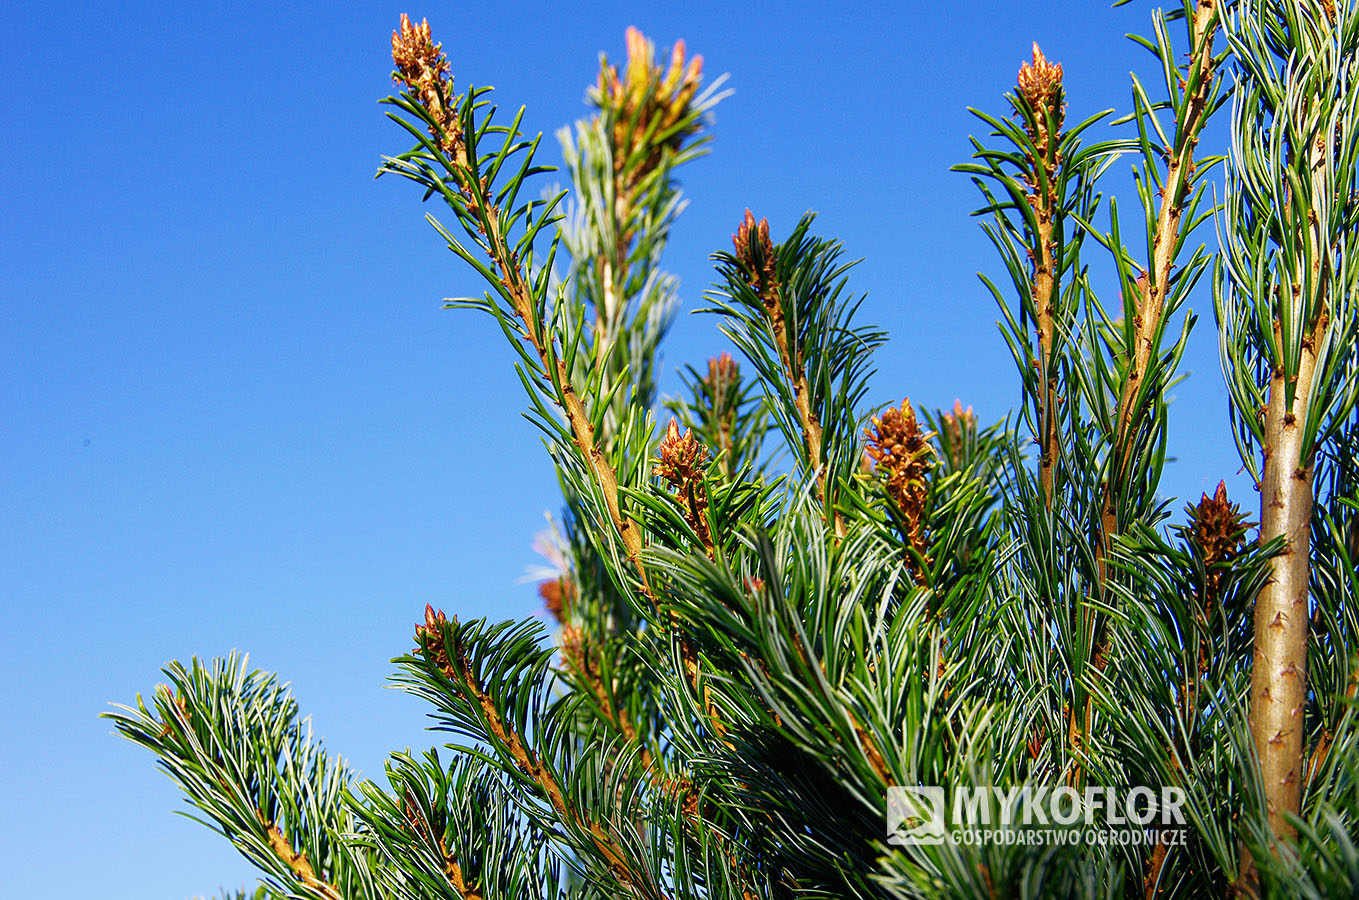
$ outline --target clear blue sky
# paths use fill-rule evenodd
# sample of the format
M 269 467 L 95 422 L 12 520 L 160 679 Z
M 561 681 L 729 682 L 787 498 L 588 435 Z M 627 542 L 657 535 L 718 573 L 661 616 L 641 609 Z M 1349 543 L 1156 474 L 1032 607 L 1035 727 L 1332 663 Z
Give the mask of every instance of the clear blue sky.
M 1004 113 L 1002 99 L 1033 39 L 1065 66 L 1072 117 L 1129 104 L 1128 71 L 1150 59 L 1121 35 L 1149 28 L 1149 3 L 1112 10 L 1094 0 L 782 7 L 724 3 L 583 6 L 539 3 L 14 4 L 0 25 L 0 84 L 7 99 L 0 191 L 0 749 L 6 812 L 0 819 L 0 893 L 14 897 L 182 898 L 248 882 L 251 871 L 222 839 L 171 812 L 181 801 L 145 752 L 112 736 L 98 712 L 153 686 L 164 661 L 240 648 L 290 681 L 326 742 L 375 777 L 389 749 L 433 744 L 414 701 L 383 688 L 391 657 L 405 650 L 425 602 L 465 616 L 524 617 L 539 610 L 532 585 L 518 584 L 545 511 L 557 509 L 554 477 L 523 407 L 507 349 L 489 320 L 439 309 L 440 299 L 482 289 L 429 230 L 411 185 L 371 177 L 381 155 L 407 146 L 375 101 L 389 91 L 389 36 L 402 10 L 428 17 L 460 83 L 493 83 L 503 106 L 528 104 L 527 127 L 549 132 L 585 113 L 582 100 L 602 49 L 619 58 L 628 24 L 667 45 L 679 36 L 737 91 L 718 109 L 714 153 L 682 173 L 692 205 L 676 228 L 668 261 L 692 310 L 710 281 L 709 252 L 724 247 L 747 205 L 782 235 L 806 208 L 862 262 L 852 284 L 869 295 L 863 313 L 890 331 L 872 401 L 973 405 L 985 421 L 1001 418 L 1018 400 L 1018 385 L 977 270 L 1001 271 L 970 212 L 978 198 L 968 180 L 946 170 L 969 154 L 969 104 Z M 1208 293 L 1193 303 L 1202 314 L 1178 393 L 1168 490 L 1185 500 L 1223 478 L 1251 506 L 1228 430 Z M 666 352 L 667 369 L 728 349 L 710 317 L 681 317 Z

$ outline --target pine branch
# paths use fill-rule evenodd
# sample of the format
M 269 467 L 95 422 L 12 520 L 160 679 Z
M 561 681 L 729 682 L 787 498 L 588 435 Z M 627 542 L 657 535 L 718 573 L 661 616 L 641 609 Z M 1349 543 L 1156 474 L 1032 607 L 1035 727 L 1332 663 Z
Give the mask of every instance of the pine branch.
M 280 884 L 324 900 L 356 900 L 373 896 L 368 889 L 365 863 L 341 839 L 352 830 L 343 799 L 351 776 L 339 759 L 332 761 L 311 737 L 309 727 L 298 715 L 296 703 L 273 676 L 248 669 L 248 658 L 232 655 L 206 666 L 194 659 L 188 668 L 176 662 L 163 669 L 170 683 L 157 688 L 151 708 L 138 697 L 136 706 L 105 714 L 122 735 L 152 751 L 194 806 L 257 867 Z
M 460 624 L 427 607 L 425 624 L 417 628 L 418 658 L 406 658 L 401 661 L 412 677 L 404 683 L 436 704 L 458 730 L 488 744 L 522 776 L 521 783 L 535 791 L 570 837 L 575 850 L 587 853 L 630 894 L 667 900 L 661 884 L 635 862 L 627 847 L 588 810 L 577 805 L 554 769 L 528 739 L 524 730 L 534 701 L 528 695 L 515 700 L 518 721 L 511 721 L 501 711 L 507 699 L 498 692 L 511 684 L 535 684 L 541 691 L 541 680 L 547 669 L 550 652 L 537 649 L 530 633 L 501 627 L 483 633 L 481 623 Z M 548 723 L 539 723 L 539 732 L 552 733 Z M 481 665 L 473 662 L 473 647 L 481 655 Z
M 846 504 L 845 488 L 858 466 L 858 409 L 867 393 L 867 381 L 872 373 L 872 352 L 885 341 L 881 330 L 855 324 L 854 319 L 862 300 L 846 297 L 846 272 L 851 264 L 839 264 L 841 248 L 837 242 L 810 236 L 811 214 L 803 217 L 783 244 L 773 245 L 766 220 L 757 223 L 749 211 L 733 239 L 735 253 L 714 254 L 722 283 L 713 295 L 720 305 L 708 311 L 722 314 L 731 325 L 725 331 L 755 368 L 767 393 L 769 410 L 816 494 L 837 539 L 843 537 L 847 526 L 840 508 Z
M 1164 142 L 1164 134 L 1141 82 L 1134 76 L 1134 120 L 1138 123 L 1143 161 L 1142 178 L 1149 258 L 1131 281 L 1116 230 L 1100 240 L 1115 253 L 1125 292 L 1123 337 L 1116 348 L 1117 400 L 1108 430 L 1108 468 L 1103 481 L 1095 557 L 1099 595 L 1108 595 L 1107 559 L 1115 536 L 1127 528 L 1128 509 L 1145 509 L 1156 485 L 1139 478 L 1133 467 L 1154 453 L 1156 434 L 1180 350 L 1163 359 L 1162 345 L 1170 317 L 1178 309 L 1206 261 L 1196 252 L 1186 273 L 1175 273 L 1186 236 L 1202 218 L 1196 216 L 1194 177 L 1210 165 L 1194 154 L 1204 127 L 1222 101 L 1217 88 L 1217 71 L 1226 55 L 1213 55 L 1213 42 L 1220 18 L 1218 0 L 1199 0 L 1186 18 L 1190 64 L 1179 67 L 1161 15 L 1155 15 L 1157 43 L 1142 41 L 1157 54 L 1167 75 L 1166 88 L 1174 115 L 1173 141 L 1152 144 L 1148 129 Z M 1094 646 L 1089 676 L 1097 682 L 1109 664 L 1108 626 L 1092 604 L 1085 608 L 1082 629 Z M 1082 723 L 1072 723 L 1072 746 L 1079 749 L 1089 742 L 1094 726 L 1094 700 L 1087 694 Z M 1146 193 L 1151 183 L 1159 184 L 1156 205 Z
M 607 516 L 637 572 L 643 594 L 651 593 L 639 554 L 644 544 L 640 526 L 620 509 L 618 476 L 598 444 L 591 416 L 572 382 L 570 360 L 557 352 L 544 315 L 549 264 L 541 274 L 530 275 L 534 239 L 545 226 L 559 220 L 550 214 L 562 198 L 530 203 L 507 215 L 501 205 L 512 205 L 525 176 L 545 170 L 531 166 L 537 140 L 517 143 L 519 117 L 504 132 L 507 138 L 500 150 L 481 157 L 478 144 L 491 130 L 492 110 L 477 119 L 486 89 L 454 97 L 446 59 L 430 39 L 427 25 L 409 32 L 403 18 L 403 30 L 392 37 L 398 69 L 393 77 L 409 86 L 402 99 L 387 99 L 441 134 L 437 143 L 421 136 L 417 128 L 395 115 L 391 116 L 421 140 L 416 149 L 388 161 L 383 170 L 403 175 L 442 195 L 468 235 L 492 261 L 492 271 L 449 233 L 440 228 L 451 249 L 485 276 L 500 300 L 488 294 L 484 301 L 461 301 L 493 315 L 508 335 L 516 336 L 531 348 L 531 355 L 516 342 L 516 348 L 537 380 L 537 387 L 564 413 L 568 439 L 599 488 Z M 495 195 L 495 175 L 521 150 L 524 157 L 513 180 Z M 400 63 L 410 55 L 427 60 L 416 79 Z M 507 236 L 510 224 L 523 218 L 525 231 L 511 250 Z M 443 112 L 451 107 L 460 109 L 456 119 Z M 437 103 L 430 101 L 432 80 L 434 96 L 449 98 Z M 456 152 L 450 157 L 444 149 L 451 146 Z

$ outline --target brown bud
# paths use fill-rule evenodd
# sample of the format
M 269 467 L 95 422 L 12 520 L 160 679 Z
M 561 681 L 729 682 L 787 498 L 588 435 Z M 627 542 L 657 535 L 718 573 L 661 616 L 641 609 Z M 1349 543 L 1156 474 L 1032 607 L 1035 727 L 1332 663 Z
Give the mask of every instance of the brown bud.
M 744 262 L 753 262 L 752 251 L 752 237 L 765 258 L 773 255 L 773 247 L 769 235 L 769 228 L 767 220 L 763 218 L 757 223 L 751 211 L 747 207 L 744 217 L 733 238 L 733 243 L 737 257 Z
M 672 486 L 679 487 L 702 478 L 704 464 L 707 460 L 707 450 L 694 437 L 691 429 L 686 429 L 682 436 L 679 431 L 677 420 L 672 418 L 668 426 L 666 434 L 658 449 L 659 462 L 654 469 L 654 474 L 667 480 Z
M 1199 503 L 1188 508 L 1189 523 L 1187 529 L 1190 541 L 1199 549 L 1208 575 L 1208 602 L 1216 598 L 1224 575 L 1223 568 L 1238 555 L 1244 543 L 1245 532 L 1250 524 L 1237 505 L 1228 501 L 1225 482 L 1220 482 L 1212 498 L 1203 493 Z
M 733 244 L 736 257 L 746 269 L 751 287 L 769 307 L 774 303 L 777 278 L 774 247 L 770 238 L 767 219 L 760 219 L 757 223 L 751 211 L 747 208 L 744 218 L 733 237 Z
M 418 26 L 412 24 L 407 14 L 402 13 L 399 27 L 392 35 L 392 56 L 395 69 L 393 76 L 395 82 L 405 84 L 436 124 L 429 129 L 431 134 L 456 161 L 465 165 L 465 150 L 462 132 L 455 110 L 451 109 L 452 87 L 449 62 L 441 50 L 441 44 L 433 43 L 429 24 L 425 18 Z
M 1064 119 L 1065 106 L 1063 102 L 1062 69 L 1061 64 L 1049 63 L 1035 42 L 1033 46 L 1033 61 L 1021 64 L 1018 74 L 1018 92 L 1032 110 L 1032 118 L 1026 115 L 1021 117 L 1023 126 L 1039 157 L 1035 160 L 1026 154 L 1026 164 L 1036 170 L 1041 167 L 1050 181 L 1060 165 L 1060 134 L 1054 132 L 1050 125 L 1055 123 L 1055 131 L 1060 132 Z M 1040 180 L 1034 172 L 1025 172 L 1024 177 L 1030 187 L 1038 187 Z M 1035 205 L 1041 219 L 1046 212 L 1034 197 L 1030 202 Z
M 424 625 L 417 625 L 416 632 L 417 646 L 413 652 L 424 655 L 444 672 L 448 677 L 452 677 L 453 669 L 445 646 L 444 630 L 449 621 L 441 610 L 437 612 L 427 603 Z
M 441 50 L 441 44 L 433 43 L 429 23 L 426 18 L 417 26 L 412 24 L 407 14 L 402 13 L 398 30 L 393 32 L 391 41 L 393 61 L 400 79 L 414 88 L 428 78 L 438 78 L 449 74 L 449 65 Z
M 545 580 L 539 584 L 538 591 L 547 609 L 559 623 L 564 622 L 575 595 L 575 585 L 569 576 L 564 575 L 558 578 Z
M 1215 562 L 1228 560 L 1237 553 L 1243 542 L 1243 531 L 1246 526 L 1244 514 L 1240 512 L 1238 505 L 1229 501 L 1224 482 L 1220 480 L 1213 497 L 1203 494 L 1198 504 L 1190 509 L 1191 538 L 1203 552 L 1206 561 Z
M 872 428 L 865 431 L 866 453 L 875 461 L 877 470 L 884 480 L 887 491 L 901 513 L 905 523 L 906 539 L 916 554 L 928 561 L 926 539 L 924 532 L 928 494 L 927 476 L 933 464 L 930 437 L 919 425 L 909 398 L 903 400 L 901 408 L 889 408 L 881 416 L 872 418 Z M 923 580 L 923 574 L 917 571 L 917 580 Z
M 663 478 L 674 488 L 674 495 L 684 512 L 684 517 L 701 541 L 709 555 L 714 553 L 706 515 L 708 500 L 703 483 L 708 457 L 707 449 L 693 436 L 692 429 L 687 429 L 681 436 L 676 419 L 672 418 L 658 449 L 659 460 L 652 473 Z
M 724 352 L 718 357 L 708 359 L 708 373 L 706 381 L 714 394 L 720 393 L 723 387 L 734 382 L 739 375 L 739 367 L 729 353 Z
M 975 430 L 975 416 L 970 406 L 964 411 L 960 400 L 955 400 L 952 412 L 944 415 L 942 419 L 944 443 L 950 464 L 956 470 L 963 465 L 966 440 Z
M 1019 91 L 1037 111 L 1046 109 L 1055 101 L 1060 102 L 1060 94 L 1062 86 L 1063 70 L 1061 64 L 1049 63 L 1036 42 L 1032 46 L 1033 62 L 1025 62 L 1020 65 L 1017 78 Z

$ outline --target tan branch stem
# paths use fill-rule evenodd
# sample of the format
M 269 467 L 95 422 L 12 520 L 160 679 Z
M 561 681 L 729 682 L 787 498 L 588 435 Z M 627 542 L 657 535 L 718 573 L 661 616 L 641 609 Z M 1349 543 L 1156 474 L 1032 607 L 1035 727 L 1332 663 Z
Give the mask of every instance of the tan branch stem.
M 542 365 L 542 374 L 554 388 L 559 406 L 565 414 L 575 442 L 603 495 L 610 520 L 623 542 L 629 559 L 635 567 L 641 580 L 643 592 L 654 601 L 640 554 L 644 544 L 640 527 L 621 511 L 617 476 L 597 444 L 592 423 L 584 404 L 572 385 L 565 361 L 559 357 L 553 360 L 545 337 L 539 333 L 539 324 L 530 289 L 520 265 L 509 251 L 499 226 L 499 212 L 490 202 L 489 196 L 484 192 L 471 201 L 478 213 L 489 244 L 490 253 L 500 270 L 502 283 L 510 294 L 516 312 L 523 323 L 524 335 L 537 352 Z
M 1184 204 L 1191 195 L 1195 170 L 1194 151 L 1207 116 L 1214 78 L 1213 42 L 1218 22 L 1217 0 L 1199 0 L 1189 25 L 1191 44 L 1190 80 L 1195 79 L 1195 90 L 1187 99 L 1186 113 L 1177 121 L 1173 148 L 1167 148 L 1169 156 L 1152 240 L 1153 254 L 1147 269 L 1136 281 L 1134 339 L 1129 355 L 1129 370 L 1120 392 L 1110 454 L 1114 464 L 1104 484 L 1099 537 L 1095 552 L 1100 595 L 1105 593 L 1108 579 L 1107 560 L 1113 537 L 1123 528 L 1119 515 L 1120 490 L 1126 489 L 1134 456 L 1132 444 L 1142 421 L 1143 404 L 1138 402 L 1157 353 L 1183 221 Z M 1085 608 L 1082 633 L 1090 635 L 1094 678 L 1100 679 L 1109 659 L 1109 646 L 1093 607 Z M 1088 742 L 1094 723 L 1093 696 L 1087 695 L 1084 706 L 1084 723 L 1079 732 L 1072 727 L 1072 748 L 1075 752 Z M 1077 753 L 1077 782 L 1082 767 Z
M 795 406 L 802 426 L 808 466 L 815 475 L 819 495 L 824 505 L 834 500 L 827 497 L 827 475 L 822 454 L 823 426 L 811 403 L 811 391 L 801 360 L 788 340 L 783 311 L 782 285 L 772 285 L 771 295 L 765 304 L 770 320 L 770 326 L 783 368 L 784 374 L 793 390 Z M 844 537 L 846 529 L 842 516 L 835 511 L 833 521 L 837 537 Z
M 1055 338 L 1055 320 L 1054 299 L 1060 291 L 1053 235 L 1054 214 L 1060 209 L 1060 199 L 1053 197 L 1053 178 L 1047 178 L 1045 189 L 1034 195 L 1038 253 L 1034 261 L 1032 297 L 1037 316 L 1040 358 L 1039 363 L 1042 385 L 1040 480 L 1046 508 L 1052 507 L 1056 466 L 1061 454 L 1058 401 L 1056 385 L 1048 378 Z M 1055 149 L 1056 141 L 1050 140 Z
M 454 660 L 450 657 L 445 675 L 462 683 L 463 688 L 478 705 L 491 732 L 497 741 L 508 750 L 517 767 L 538 785 L 544 798 L 561 820 L 573 823 L 586 833 L 612 873 L 626 886 L 641 893 L 646 882 L 632 867 L 625 851 L 601 824 L 583 816 L 568 802 L 566 794 L 553 774 L 513 727 L 504 720 L 491 697 L 486 694 L 472 668 L 470 659 L 462 647 L 455 647 L 457 671 L 453 671 Z M 665 900 L 653 884 L 650 889 Z
M 1310 535 L 1314 496 L 1314 447 L 1305 442 L 1304 423 L 1317 386 L 1316 353 L 1329 322 L 1322 283 L 1322 300 L 1317 317 L 1303 343 L 1291 407 L 1287 402 L 1288 380 L 1282 371 L 1272 377 L 1265 419 L 1266 440 L 1261 485 L 1261 542 L 1283 537 L 1283 552 L 1271 561 L 1271 577 L 1256 599 L 1250 721 L 1266 792 L 1269 819 L 1274 835 L 1291 837 L 1296 832 L 1284 817 L 1300 809 L 1309 628 Z M 1320 238 L 1315 223 L 1308 238 L 1316 244 Z M 1319 259 L 1314 254 L 1314 277 L 1319 275 Z
M 269 820 L 262 811 L 256 810 L 256 814 L 261 824 L 265 827 L 268 844 L 273 853 L 290 869 L 302 884 L 326 900 L 344 900 L 333 886 L 317 876 L 305 852 L 295 851 L 287 838 L 274 822 Z

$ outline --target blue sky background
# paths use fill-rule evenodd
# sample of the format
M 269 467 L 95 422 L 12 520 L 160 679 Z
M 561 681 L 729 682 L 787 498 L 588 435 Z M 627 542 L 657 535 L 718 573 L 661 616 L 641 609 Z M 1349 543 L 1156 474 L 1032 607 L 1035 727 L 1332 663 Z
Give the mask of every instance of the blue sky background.
M 389 749 L 431 745 L 418 703 L 383 687 L 426 602 L 465 616 L 519 617 L 540 614 L 533 585 L 518 583 L 557 489 L 497 328 L 471 313 L 440 310 L 440 299 L 482 290 L 427 226 L 413 186 L 372 176 L 381 156 L 407 146 L 375 101 L 389 92 L 389 36 L 402 10 L 429 18 L 459 83 L 494 83 L 502 106 L 528 104 L 527 128 L 551 132 L 578 117 L 601 50 L 622 57 L 624 28 L 635 24 L 664 47 L 680 36 L 737 92 L 718 108 L 713 153 L 682 173 L 692 205 L 676 227 L 668 260 L 691 310 L 712 278 L 708 253 L 725 247 L 746 206 L 770 220 L 777 240 L 806 208 L 858 258 L 851 285 L 869 296 L 862 313 L 889 330 L 872 402 L 969 403 L 989 422 L 1016 404 L 1018 385 L 978 271 L 1003 272 L 970 213 L 979 198 L 966 178 L 947 169 L 969 155 L 970 104 L 998 113 L 1032 39 L 1065 67 L 1072 120 L 1106 107 L 1129 108 L 1129 70 L 1151 73 L 1148 56 L 1121 35 L 1148 31 L 1150 4 L 997 2 L 861 5 L 495 3 L 15 4 L 0 25 L 0 86 L 7 100 L 0 188 L 0 758 L 7 812 L 0 820 L 1 894 L 16 897 L 182 898 L 248 883 L 252 871 L 223 840 L 180 816 L 178 794 L 145 752 L 112 736 L 99 711 L 153 687 L 166 660 L 242 649 L 289 681 L 326 742 L 375 778 Z M 1208 291 L 1192 302 L 1201 314 L 1172 413 L 1174 463 L 1165 482 L 1177 509 L 1225 476 L 1234 495 L 1254 507 L 1230 438 Z M 730 348 L 711 317 L 681 316 L 666 350 L 666 371 Z

